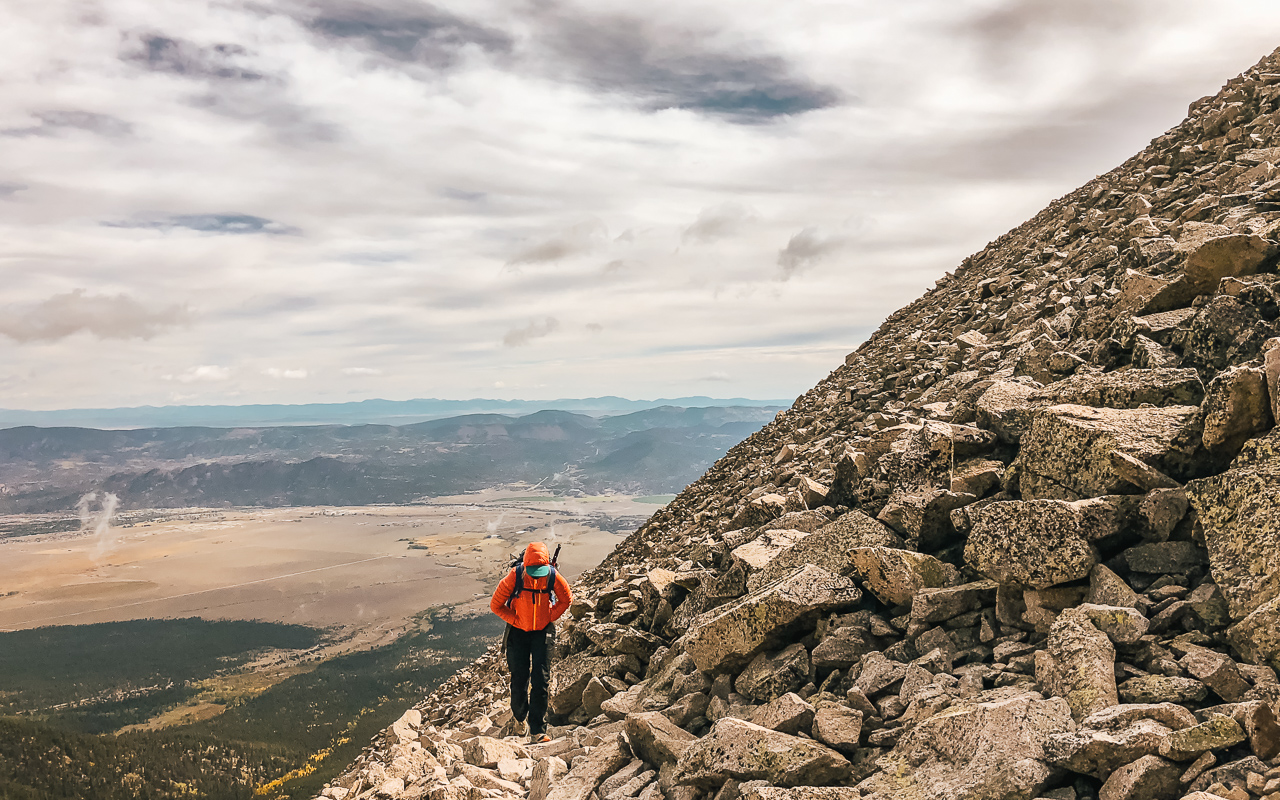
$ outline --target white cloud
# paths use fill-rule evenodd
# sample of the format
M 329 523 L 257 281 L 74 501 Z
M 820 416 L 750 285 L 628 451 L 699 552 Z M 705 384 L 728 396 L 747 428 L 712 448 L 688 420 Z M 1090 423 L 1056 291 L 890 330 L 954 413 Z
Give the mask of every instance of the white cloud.
M 383 370 L 375 368 L 363 367 L 346 367 L 341 369 L 341 373 L 348 376 L 364 377 L 371 376 L 379 376 L 384 374 Z
M 720 205 L 703 209 L 696 220 L 684 230 L 681 238 L 685 241 L 694 241 L 706 243 L 738 234 L 745 226 L 756 219 L 754 212 L 739 203 L 728 202 Z
M 300 380 L 308 377 L 308 371 L 304 369 L 284 369 L 271 367 L 261 370 L 262 374 L 270 378 L 280 380 Z
M 591 218 L 568 227 L 550 236 L 526 245 L 508 260 L 507 266 L 515 266 L 555 262 L 573 256 L 592 252 L 605 244 L 608 234 L 606 226 L 599 219 Z
M 184 383 L 213 383 L 227 381 L 232 377 L 232 369 L 216 365 L 199 365 L 188 369 L 176 375 L 164 375 L 162 379 Z
M 778 252 L 777 261 L 782 271 L 780 279 L 785 281 L 847 245 L 848 241 L 845 237 L 829 234 L 815 227 L 807 227 L 790 238 L 787 245 Z
M 503 344 L 507 347 L 516 347 L 526 345 L 535 340 L 546 337 L 560 329 L 560 323 L 556 318 L 548 316 L 540 320 L 530 321 L 527 325 L 509 330 L 503 337 Z
M 149 308 L 130 296 L 124 295 L 87 294 L 82 288 L 57 294 L 31 306 L 10 308 L 0 314 L 0 334 L 22 343 L 61 340 L 80 332 L 86 332 L 100 339 L 149 339 L 167 329 L 186 323 L 190 315 L 184 305 Z

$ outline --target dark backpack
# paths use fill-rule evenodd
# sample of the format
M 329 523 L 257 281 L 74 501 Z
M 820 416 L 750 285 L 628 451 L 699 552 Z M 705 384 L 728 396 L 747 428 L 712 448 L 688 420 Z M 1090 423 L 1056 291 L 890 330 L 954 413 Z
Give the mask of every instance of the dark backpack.
M 555 584 L 557 563 L 561 545 L 557 545 L 555 552 L 550 561 L 547 579 L 546 588 L 542 589 L 526 588 L 524 584 L 524 575 L 523 554 L 516 555 L 511 566 L 515 570 L 516 586 L 512 593 L 506 601 L 504 605 L 509 608 L 522 591 L 527 591 L 537 594 L 543 594 L 552 595 Z

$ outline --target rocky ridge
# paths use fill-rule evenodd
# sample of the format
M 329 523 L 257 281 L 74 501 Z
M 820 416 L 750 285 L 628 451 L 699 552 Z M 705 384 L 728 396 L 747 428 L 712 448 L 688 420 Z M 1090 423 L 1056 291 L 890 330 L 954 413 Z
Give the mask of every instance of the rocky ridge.
M 385 732 L 322 796 L 332 798 L 599 800 L 888 800 L 893 797 L 950 800 L 1280 800 L 1280 427 L 1280 168 L 1280 54 L 1279 50 L 1213 96 L 1192 103 L 1187 119 L 1125 164 L 1068 195 L 969 259 L 918 300 L 894 314 L 846 362 L 763 430 L 742 442 L 578 583 L 576 600 L 558 630 L 551 703 L 554 741 L 539 746 L 501 737 L 506 717 L 504 680 L 495 651 L 461 672 Z

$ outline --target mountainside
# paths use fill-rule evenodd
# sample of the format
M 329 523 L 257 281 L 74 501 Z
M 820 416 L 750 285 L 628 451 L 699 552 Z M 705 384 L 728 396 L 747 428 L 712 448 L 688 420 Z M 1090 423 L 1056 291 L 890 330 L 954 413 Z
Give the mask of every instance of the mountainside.
M 156 428 L 129 430 L 24 427 L 0 430 L 0 513 L 70 511 L 86 491 L 115 493 L 126 509 L 231 505 L 349 505 L 408 502 L 426 495 L 443 495 L 519 482 L 539 484 L 561 491 L 619 491 L 642 495 L 678 491 L 735 443 L 773 418 L 776 409 L 764 407 L 680 408 L 668 406 L 604 418 L 548 409 L 520 417 L 492 414 L 469 415 L 407 425 L 305 426 L 258 428 Z
M 1280 429 L 1280 302 L 1276 264 L 1280 251 L 1280 50 L 1212 97 L 1192 103 L 1188 119 L 1124 164 L 1058 201 L 969 259 L 918 300 L 896 313 L 843 364 L 774 422 L 739 444 L 578 583 L 574 602 L 558 631 L 551 701 L 554 742 L 535 746 L 498 738 L 508 714 L 496 650 L 463 671 L 384 732 L 323 796 L 455 799 L 526 795 L 537 800 L 800 800 L 1236 799 L 1280 797 Z

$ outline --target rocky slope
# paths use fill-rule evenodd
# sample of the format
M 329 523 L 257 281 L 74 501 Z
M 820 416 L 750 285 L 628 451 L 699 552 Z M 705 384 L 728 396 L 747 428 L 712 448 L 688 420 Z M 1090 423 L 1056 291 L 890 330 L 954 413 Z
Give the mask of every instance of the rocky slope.
M 393 797 L 450 800 L 529 796 L 535 800 L 752 800 L 936 798 L 940 800 L 1143 800 L 1280 798 L 1280 428 L 1280 275 L 1280 51 L 1191 107 L 1188 119 L 1120 167 L 1056 202 L 964 263 L 916 302 L 897 312 L 841 366 L 770 425 L 740 444 L 579 582 L 577 599 L 559 631 L 552 694 L 556 741 L 537 747 L 500 737 L 505 697 L 495 652 L 471 666 L 392 726 L 324 795 L 333 798 Z

